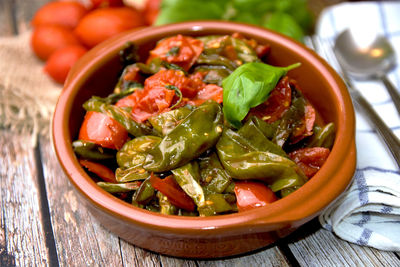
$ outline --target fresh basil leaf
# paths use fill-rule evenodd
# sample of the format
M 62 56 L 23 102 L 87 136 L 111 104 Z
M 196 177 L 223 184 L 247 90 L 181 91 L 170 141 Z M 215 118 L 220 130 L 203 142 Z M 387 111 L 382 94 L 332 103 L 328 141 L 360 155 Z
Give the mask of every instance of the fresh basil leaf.
M 216 19 L 221 19 L 226 11 L 227 5 L 231 0 L 221 0 L 217 1 L 211 0 L 171 0 L 167 1 L 162 1 L 161 7 L 161 11 L 154 25 L 159 25 L 172 23 L 195 20 Z
M 263 26 L 269 29 L 282 33 L 299 41 L 302 41 L 304 37 L 304 33 L 302 29 L 292 16 L 286 13 L 280 12 L 275 12 L 277 13 L 273 13 L 269 14 L 263 24 Z
M 290 70 L 299 66 L 300 63 L 293 64 L 287 67 L 276 67 L 264 63 L 254 62 L 244 64 L 238 68 L 226 78 L 222 81 L 223 91 L 223 109 L 224 115 L 228 122 L 236 128 L 240 128 L 241 122 L 245 117 L 251 108 L 257 106 L 266 101 L 270 93 L 275 87 L 279 80 Z

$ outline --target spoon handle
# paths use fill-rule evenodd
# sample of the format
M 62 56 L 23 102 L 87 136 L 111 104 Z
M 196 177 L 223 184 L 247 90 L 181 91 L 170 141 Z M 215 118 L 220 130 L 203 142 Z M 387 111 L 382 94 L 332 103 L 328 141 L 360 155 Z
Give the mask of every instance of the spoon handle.
M 391 96 L 393 102 L 395 107 L 396 107 L 397 111 L 399 114 L 400 116 L 400 96 L 399 92 L 395 87 L 391 81 L 386 77 L 388 76 L 383 76 L 382 75 L 381 80 L 386 87 L 390 96 Z
M 355 104 L 358 105 L 365 114 L 376 127 L 376 129 L 387 145 L 399 168 L 400 168 L 400 141 L 397 137 L 392 131 L 378 115 L 373 108 L 365 98 L 355 89 L 351 88 L 349 91 Z M 351 86 L 348 84 L 349 88 Z

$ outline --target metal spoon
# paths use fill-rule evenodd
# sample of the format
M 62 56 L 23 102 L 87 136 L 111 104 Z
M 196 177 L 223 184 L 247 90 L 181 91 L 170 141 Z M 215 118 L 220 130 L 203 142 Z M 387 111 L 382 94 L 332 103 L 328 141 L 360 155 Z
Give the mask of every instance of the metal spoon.
M 372 36 L 366 31 L 362 32 L 361 34 L 353 35 L 350 30 L 346 30 L 337 36 L 334 47 L 334 51 L 339 62 L 349 75 L 357 79 L 363 80 L 370 79 L 380 79 L 386 87 L 400 116 L 400 93 L 385 75 L 396 66 L 396 55 L 389 41 L 383 36 Z

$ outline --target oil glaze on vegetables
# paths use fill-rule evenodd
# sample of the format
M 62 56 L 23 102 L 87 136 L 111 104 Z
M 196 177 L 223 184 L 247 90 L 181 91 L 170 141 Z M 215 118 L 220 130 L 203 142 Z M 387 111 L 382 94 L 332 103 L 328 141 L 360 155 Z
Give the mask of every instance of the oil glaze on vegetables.
M 230 36 L 210 36 L 194 37 L 179 35 L 160 40 L 148 56 L 146 62 L 137 62 L 136 45 L 128 42 L 121 50 L 121 74 L 112 93 L 104 98 L 94 96 L 85 102 L 83 106 L 87 112 L 81 127 L 78 138 L 72 145 L 81 164 L 100 187 L 117 197 L 135 206 L 152 211 L 170 215 L 207 216 L 240 212 L 266 206 L 294 192 L 315 175 L 327 159 L 335 137 L 335 127 L 333 123 L 319 125 L 315 122 L 316 112 L 310 102 L 303 96 L 300 85 L 290 77 L 290 70 L 300 66 L 295 62 L 286 68 L 268 65 L 269 44 L 260 44 L 239 34 Z

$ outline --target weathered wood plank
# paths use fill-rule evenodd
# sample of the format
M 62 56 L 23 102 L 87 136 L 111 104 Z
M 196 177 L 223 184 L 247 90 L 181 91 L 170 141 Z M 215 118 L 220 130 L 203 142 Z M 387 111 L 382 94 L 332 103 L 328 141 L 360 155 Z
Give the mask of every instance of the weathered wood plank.
M 256 253 L 244 256 L 226 259 L 215 261 L 198 261 L 200 267 L 213 267 L 232 266 L 236 267 L 245 266 L 291 266 L 287 259 L 279 249 L 276 245 L 269 248 Z
M 15 31 L 13 23 L 14 19 L 13 14 L 14 6 L 13 0 L 0 0 L 0 36 L 7 36 L 14 35 Z
M 61 266 L 91 266 L 95 265 L 114 266 L 197 266 L 196 261 L 180 259 L 159 255 L 134 246 L 120 239 L 102 227 L 83 206 L 80 206 L 75 192 L 65 176 L 58 162 L 55 158 L 54 152 L 47 138 L 41 137 L 41 150 L 47 193 L 51 214 L 53 228 L 58 254 L 58 259 Z M 245 263 L 259 266 L 262 262 L 269 266 L 288 266 L 286 258 L 278 248 L 273 247 L 251 255 L 224 260 L 208 261 L 199 261 L 200 266 L 243 266 Z
M 28 0 L 30 1 L 22 0 L 12 0 L 10 1 L 14 1 L 15 9 L 15 16 L 16 26 L 19 34 L 20 33 L 24 32 L 32 28 L 31 27 L 30 22 L 34 15 L 37 10 L 46 3 L 51 2 L 51 0 Z
M 98 224 L 96 220 L 80 202 L 78 197 L 72 186 L 63 172 L 57 160 L 54 152 L 48 138 L 42 137 L 40 141 L 41 154 L 45 180 L 46 184 L 47 197 L 49 202 L 50 213 L 59 262 L 60 266 L 122 266 L 122 262 L 119 238 Z
M 49 256 L 46 244 L 44 228 L 42 224 L 42 214 L 40 202 L 40 191 L 36 168 L 34 151 L 29 145 L 30 139 L 18 136 L 6 130 L 1 130 L 0 141 L 0 205 L 1 209 L 0 260 L 0 266 L 9 266 L 14 263 L 17 266 L 30 266 L 34 265 L 43 266 L 47 266 Z
M 344 241 L 340 239 L 330 232 L 325 230 L 320 227 L 318 221 L 314 220 L 294 233 L 288 240 L 290 248 L 293 254 L 299 262 L 301 266 L 387 266 L 400 266 L 400 261 L 394 253 L 390 252 L 379 251 L 375 249 L 367 247 L 363 247 Z
M 157 266 L 161 266 L 160 261 L 160 255 L 134 246 L 126 241 L 120 240 L 121 256 L 122 254 L 123 262 L 123 266 L 129 267 L 130 266 L 139 266 L 148 267 Z

